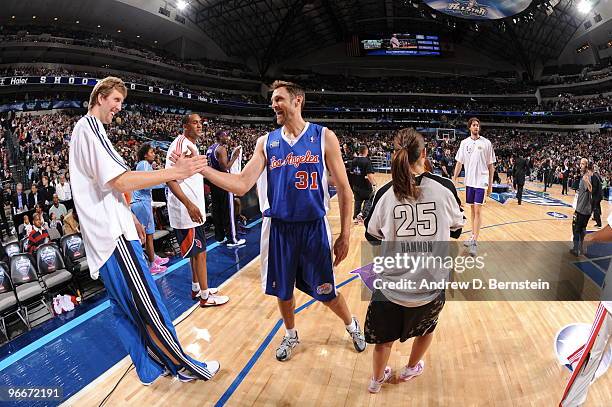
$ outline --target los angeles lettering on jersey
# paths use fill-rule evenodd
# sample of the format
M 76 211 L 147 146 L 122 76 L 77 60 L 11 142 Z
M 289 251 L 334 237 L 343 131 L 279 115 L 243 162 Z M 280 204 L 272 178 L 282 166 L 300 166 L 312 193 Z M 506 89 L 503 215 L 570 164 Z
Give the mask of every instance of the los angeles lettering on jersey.
M 319 155 L 312 155 L 311 151 L 308 149 L 304 155 L 295 155 L 291 152 L 287 155 L 285 159 L 278 159 L 274 156 L 271 157 L 270 162 L 270 169 L 280 168 L 280 167 L 293 165 L 296 169 L 300 165 L 306 163 L 320 163 Z

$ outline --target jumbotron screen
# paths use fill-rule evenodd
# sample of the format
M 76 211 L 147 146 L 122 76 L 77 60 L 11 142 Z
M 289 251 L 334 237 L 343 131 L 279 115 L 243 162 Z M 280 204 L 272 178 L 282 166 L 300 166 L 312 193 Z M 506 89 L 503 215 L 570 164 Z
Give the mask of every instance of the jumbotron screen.
M 364 54 L 370 56 L 437 56 L 441 55 L 440 38 L 436 35 L 414 34 L 393 34 L 388 36 L 374 37 L 361 40 L 361 46 Z

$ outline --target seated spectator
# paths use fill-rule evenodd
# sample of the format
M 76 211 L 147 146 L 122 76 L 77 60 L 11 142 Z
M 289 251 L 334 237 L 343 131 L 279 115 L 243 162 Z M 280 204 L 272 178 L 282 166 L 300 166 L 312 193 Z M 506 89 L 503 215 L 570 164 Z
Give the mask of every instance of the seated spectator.
M 47 205 L 51 204 L 52 200 L 52 196 L 53 197 L 55 193 L 55 189 L 53 186 L 49 185 L 49 179 L 46 175 L 42 177 L 40 190 L 41 198 L 44 199 L 46 205 Z
M 26 196 L 23 191 L 23 187 L 21 183 L 16 183 L 16 189 L 15 194 L 13 198 L 13 206 L 14 214 L 18 214 L 28 210 L 28 204 Z
M 78 233 L 80 233 L 80 226 L 78 222 L 78 217 L 75 209 L 73 209 L 64 217 L 63 222 L 64 234 L 67 235 Z
M 18 234 L 19 238 L 26 237 L 29 235 L 32 230 L 32 225 L 30 222 L 29 217 L 28 215 L 24 215 L 23 219 L 23 223 L 18 227 Z
M 50 239 L 54 241 L 58 241 L 63 235 L 63 228 L 62 221 L 58 219 L 55 213 L 50 213 L 50 219 L 48 227 L 48 231 Z
M 55 185 L 56 192 L 58 196 L 60 201 L 67 201 L 71 199 L 72 199 L 70 184 L 66 181 L 66 177 L 63 173 L 59 178 L 59 182 Z
M 28 208 L 33 208 L 40 203 L 40 204 L 44 204 L 44 199 L 42 198 L 42 194 L 39 193 L 36 184 L 32 184 L 30 193 L 27 198 L 28 204 L 27 203 Z
M 39 214 L 34 214 L 33 219 L 33 224 L 32 229 L 28 236 L 27 250 L 31 254 L 35 254 L 39 246 L 49 242 L 49 235 L 47 230 L 43 227 L 43 223 L 42 218 Z
M 55 213 L 56 218 L 62 221 L 67 214 L 67 210 L 64 204 L 63 204 L 59 202 L 59 198 L 57 194 L 53 194 L 53 206 L 52 204 L 49 210 L 49 216 L 50 216 Z
M 39 214 L 37 215 L 41 216 L 42 222 L 47 224 L 49 220 L 49 218 L 47 214 L 43 212 L 43 205 L 41 204 L 36 204 L 34 208 L 35 208 L 35 212 L 34 215 Z

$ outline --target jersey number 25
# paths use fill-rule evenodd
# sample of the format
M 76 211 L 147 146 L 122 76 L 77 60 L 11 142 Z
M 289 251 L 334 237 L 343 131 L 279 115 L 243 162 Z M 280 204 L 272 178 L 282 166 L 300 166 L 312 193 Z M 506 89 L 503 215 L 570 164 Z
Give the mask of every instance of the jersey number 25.
M 432 236 L 436 234 L 437 230 L 437 218 L 435 213 L 436 207 L 435 202 L 428 202 L 426 203 L 419 203 L 413 206 L 408 204 L 403 205 L 399 205 L 394 208 L 394 218 L 403 220 L 396 232 L 397 237 L 413 237 L 417 235 L 422 236 Z

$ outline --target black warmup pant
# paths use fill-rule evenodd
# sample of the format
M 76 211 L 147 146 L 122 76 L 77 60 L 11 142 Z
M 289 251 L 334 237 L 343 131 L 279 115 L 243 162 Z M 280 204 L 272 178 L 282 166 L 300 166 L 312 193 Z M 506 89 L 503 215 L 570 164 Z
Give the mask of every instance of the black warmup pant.
M 357 189 L 353 189 L 354 201 L 354 208 L 353 219 L 355 219 L 358 214 L 362 212 L 363 205 L 365 201 L 367 201 L 372 193 L 373 192 L 369 190 Z
M 565 176 L 562 180 L 562 195 L 567 195 L 568 193 L 568 180 Z
M 235 243 L 238 241 L 237 237 L 235 220 L 234 201 L 233 194 L 214 185 L 211 185 L 212 210 L 215 238 L 218 242 L 222 242 L 226 237 L 229 243 Z
M 597 225 L 600 226 L 602 225 L 601 216 L 602 211 L 601 210 L 601 200 L 594 200 L 592 204 L 592 207 L 593 217 Z
M 522 200 L 523 189 L 524 187 L 524 183 L 517 183 L 516 186 L 517 191 L 516 196 L 519 204 L 521 204 Z
M 574 212 L 572 227 L 573 233 L 573 247 L 575 251 L 582 251 L 582 243 L 583 243 L 590 215 L 584 215 L 578 212 Z

